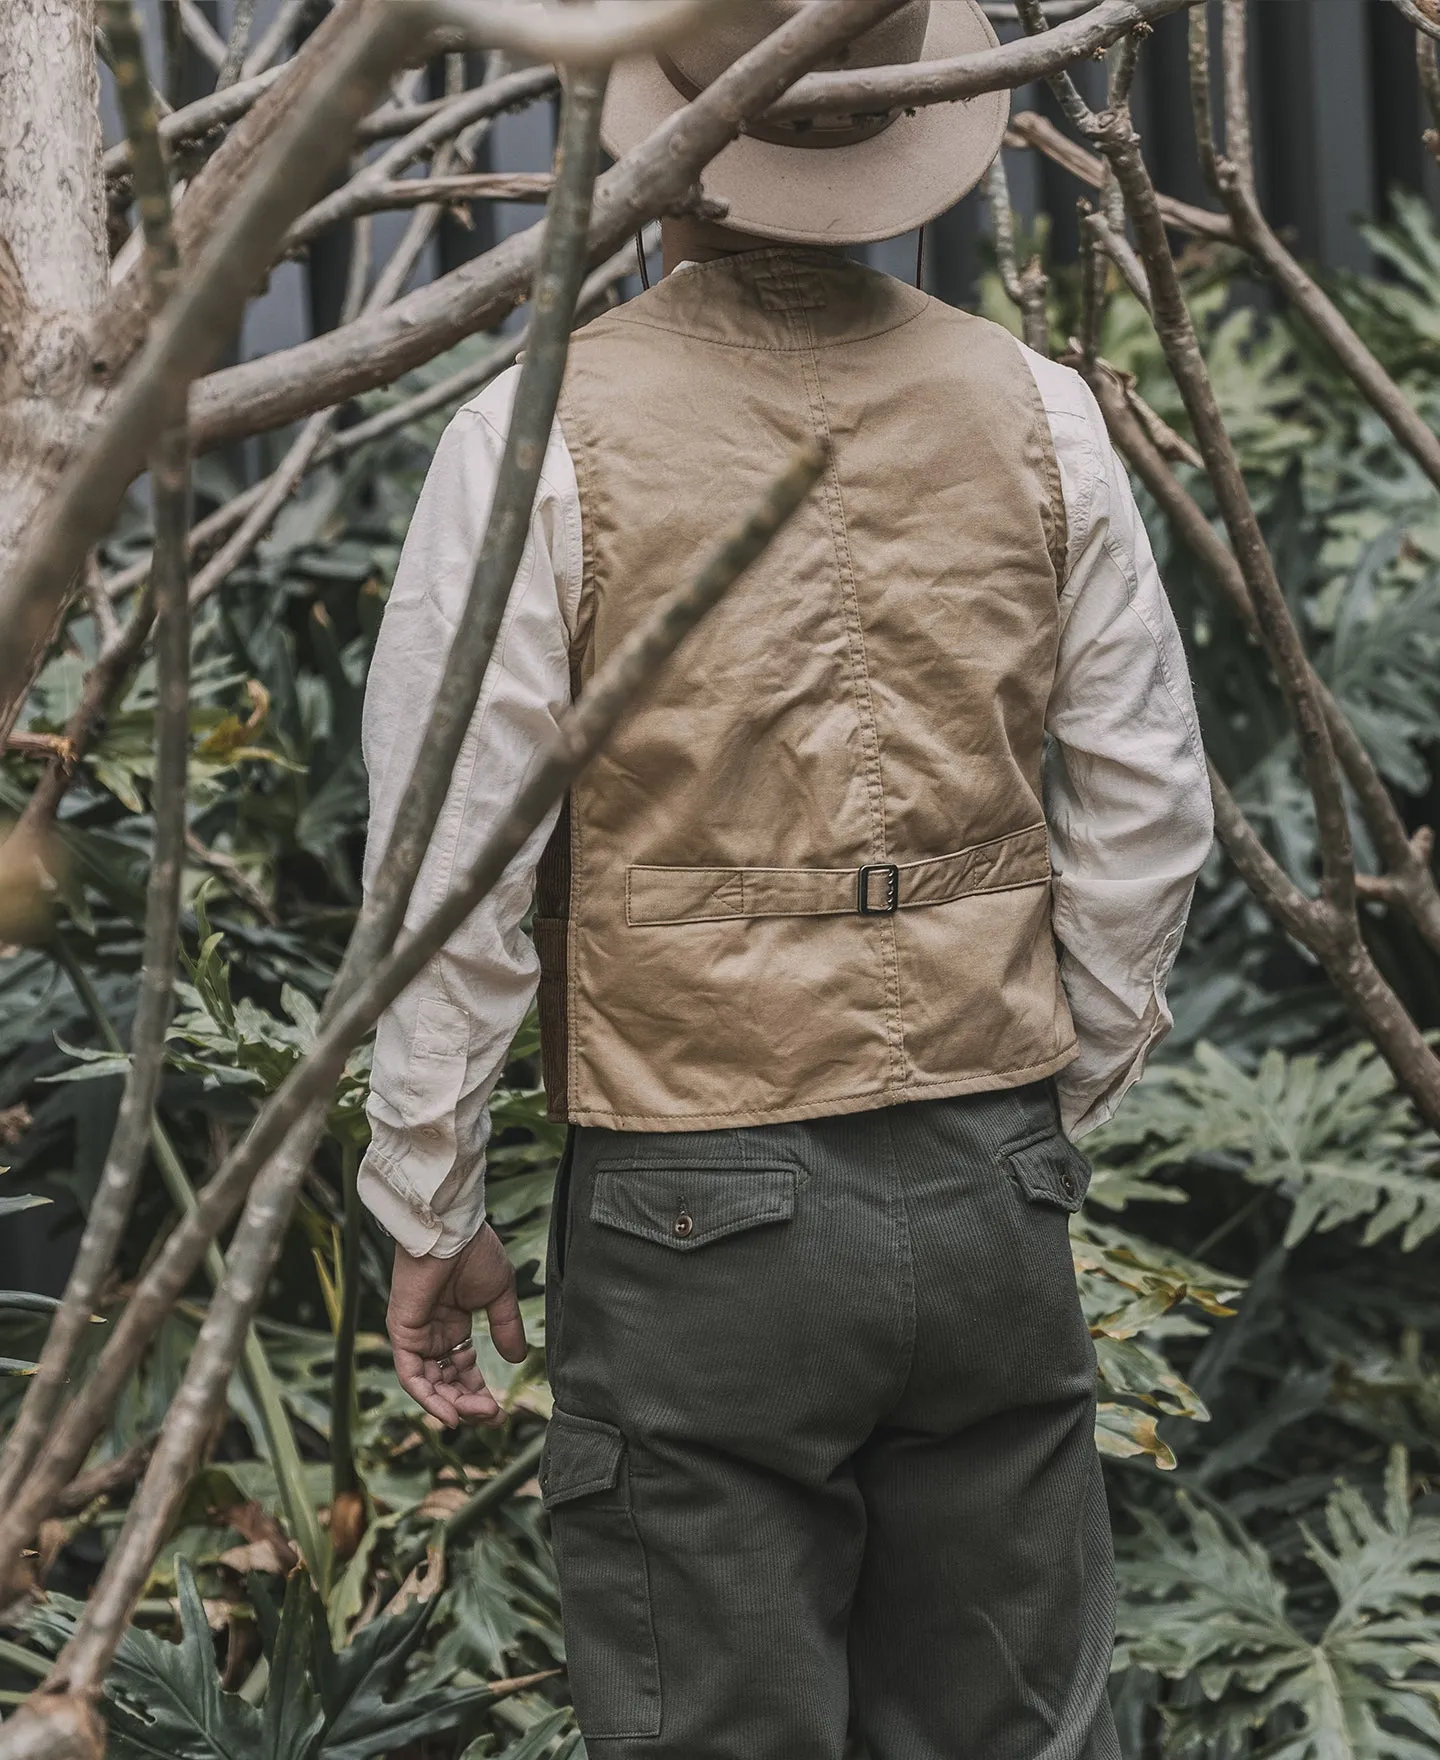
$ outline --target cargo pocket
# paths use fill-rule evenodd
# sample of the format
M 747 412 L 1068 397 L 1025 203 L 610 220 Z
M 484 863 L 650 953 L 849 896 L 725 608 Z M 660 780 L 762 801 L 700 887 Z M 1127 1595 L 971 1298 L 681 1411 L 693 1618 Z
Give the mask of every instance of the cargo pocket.
M 727 1236 L 790 1220 L 794 1215 L 798 1174 L 796 1167 L 777 1165 L 746 1169 L 685 1164 L 656 1165 L 640 1161 L 615 1160 L 598 1163 L 589 1215 L 592 1223 L 637 1236 L 678 1251 L 693 1252 Z
M 1088 1160 L 1061 1133 L 1049 1133 L 1042 1138 L 1018 1145 L 1004 1152 L 1002 1157 L 1023 1194 L 1031 1203 L 1072 1213 L 1080 1209 L 1089 1187 L 1091 1172 Z
M 621 1431 L 608 1424 L 556 1410 L 551 1419 L 539 1476 L 544 1504 L 549 1516 L 561 1596 L 569 1680 L 577 1721 L 586 1739 L 655 1737 L 661 1730 L 661 1697 L 658 1655 L 652 1621 L 647 1565 L 631 1505 L 626 1443 Z

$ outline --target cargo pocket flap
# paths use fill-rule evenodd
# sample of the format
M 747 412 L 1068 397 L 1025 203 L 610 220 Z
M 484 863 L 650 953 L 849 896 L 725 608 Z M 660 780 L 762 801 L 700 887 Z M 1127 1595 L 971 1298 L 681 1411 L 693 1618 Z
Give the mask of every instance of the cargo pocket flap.
M 1025 1195 L 1033 1202 L 1051 1205 L 1072 1213 L 1080 1209 L 1089 1186 L 1090 1168 L 1083 1155 L 1061 1135 L 1050 1135 L 1040 1140 L 1019 1146 L 1008 1151 L 1005 1158 Z
M 777 1166 L 741 1170 L 678 1165 L 662 1166 L 617 1162 L 601 1163 L 597 1169 L 590 1214 L 591 1221 L 682 1251 L 691 1251 L 733 1234 L 789 1219 L 794 1215 L 797 1174 L 795 1167 Z
M 556 1411 L 553 1415 L 547 1433 L 539 1475 L 543 1503 L 547 1510 L 575 1499 L 613 1490 L 618 1482 L 625 1449 L 624 1436 L 619 1429 L 599 1421 Z

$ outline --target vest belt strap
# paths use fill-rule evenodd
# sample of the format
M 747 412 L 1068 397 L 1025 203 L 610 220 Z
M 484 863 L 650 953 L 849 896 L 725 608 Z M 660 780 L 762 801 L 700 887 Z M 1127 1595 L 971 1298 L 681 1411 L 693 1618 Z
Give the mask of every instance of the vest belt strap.
M 780 916 L 889 915 L 896 911 L 944 903 L 966 896 L 1047 883 L 1050 873 L 1046 826 L 1041 822 L 1018 832 L 937 858 L 903 864 L 875 863 L 840 869 L 629 867 L 626 872 L 626 920 L 631 927 Z

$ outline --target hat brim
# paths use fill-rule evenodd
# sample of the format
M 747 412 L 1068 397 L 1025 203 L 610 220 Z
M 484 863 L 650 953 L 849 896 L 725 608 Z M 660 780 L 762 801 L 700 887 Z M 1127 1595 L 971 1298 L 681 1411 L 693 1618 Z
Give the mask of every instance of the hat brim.
M 953 205 L 979 182 L 999 151 L 1009 113 L 1009 93 L 1003 91 L 901 114 L 881 133 L 865 141 L 830 147 L 789 146 L 742 135 L 711 162 L 701 175 L 704 193 L 729 205 L 725 225 L 757 236 L 810 244 L 862 243 L 893 237 L 922 225 Z M 602 126 L 604 145 L 617 159 L 644 140 L 687 102 L 652 55 L 622 61 L 612 70 Z M 973 0 L 933 0 L 921 61 L 932 61 L 982 50 L 999 42 L 988 20 Z

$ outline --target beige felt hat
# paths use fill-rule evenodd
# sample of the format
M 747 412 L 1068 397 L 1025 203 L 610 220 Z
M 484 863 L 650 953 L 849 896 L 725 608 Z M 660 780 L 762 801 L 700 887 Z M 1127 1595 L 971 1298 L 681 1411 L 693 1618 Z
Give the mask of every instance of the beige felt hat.
M 758 236 L 805 243 L 860 243 L 891 237 L 920 226 L 954 204 L 981 179 L 1001 146 L 1010 95 L 999 92 L 882 118 L 818 118 L 812 123 L 753 124 L 703 172 L 704 192 L 729 204 L 726 225 Z M 701 27 L 662 56 L 646 55 L 619 63 L 612 72 L 602 130 L 605 146 L 618 157 L 639 143 L 744 54 L 804 7 L 806 0 L 752 0 L 708 29 Z M 855 68 L 936 60 L 988 48 L 998 39 L 975 0 L 907 0 L 897 11 L 855 40 L 831 67 Z

